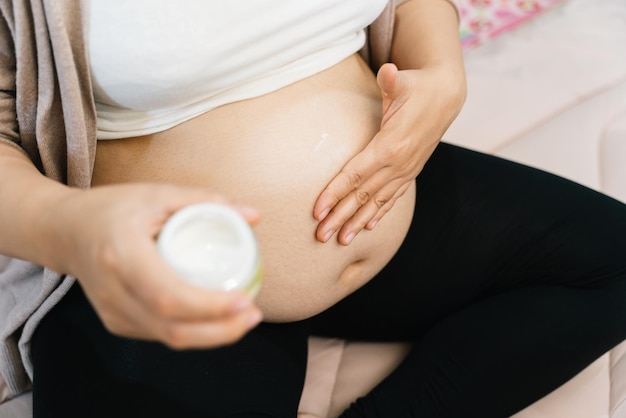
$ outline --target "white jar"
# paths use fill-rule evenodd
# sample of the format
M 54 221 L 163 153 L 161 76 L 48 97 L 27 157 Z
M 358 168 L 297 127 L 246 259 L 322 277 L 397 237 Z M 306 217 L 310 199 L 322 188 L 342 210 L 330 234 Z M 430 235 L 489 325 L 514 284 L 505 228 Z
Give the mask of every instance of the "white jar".
M 181 277 L 195 285 L 211 289 L 230 291 L 237 289 L 255 296 L 260 287 L 262 275 L 257 241 L 251 227 L 239 213 L 225 205 L 204 203 L 188 206 L 178 211 L 168 219 L 158 236 L 157 245 L 161 256 Z

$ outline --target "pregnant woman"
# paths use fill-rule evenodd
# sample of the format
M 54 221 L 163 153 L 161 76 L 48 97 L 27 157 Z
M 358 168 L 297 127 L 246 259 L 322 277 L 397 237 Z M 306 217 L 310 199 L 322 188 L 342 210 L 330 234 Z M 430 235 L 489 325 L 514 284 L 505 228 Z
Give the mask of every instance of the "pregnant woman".
M 341 415 L 347 417 L 506 417 L 557 387 L 626 337 L 626 261 L 626 206 L 612 199 L 547 173 L 438 142 L 463 105 L 465 84 L 455 9 L 447 0 L 373 0 L 172 2 L 148 0 L 23 1 L 2 2 L 0 89 L 0 252 L 14 258 L 0 277 L 1 326 L 0 371 L 12 395 L 33 387 L 34 417 L 180 416 L 185 417 L 295 417 L 304 379 L 308 336 L 313 334 L 376 341 L 413 341 L 414 349 L 396 371 Z M 198 289 L 184 282 L 159 258 L 154 241 L 166 220 L 177 210 L 199 201 L 232 205 L 252 224 L 259 241 L 264 269 L 264 282 L 257 297 Z

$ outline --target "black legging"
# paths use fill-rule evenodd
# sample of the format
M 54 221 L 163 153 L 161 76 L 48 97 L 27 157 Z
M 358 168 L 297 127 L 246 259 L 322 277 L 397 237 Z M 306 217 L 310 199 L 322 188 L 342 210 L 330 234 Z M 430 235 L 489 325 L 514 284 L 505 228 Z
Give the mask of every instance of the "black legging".
M 307 338 L 312 334 L 371 341 L 413 341 L 413 350 L 394 372 L 365 397 L 354 403 L 342 417 L 503 418 L 511 415 L 561 385 L 609 349 L 626 339 L 626 205 L 562 178 L 501 159 L 441 143 L 418 178 L 416 210 L 409 234 L 393 260 L 368 284 L 322 314 L 305 321 L 285 324 L 262 324 L 233 346 L 209 350 L 172 351 L 159 344 L 113 337 L 104 328 L 77 285 L 41 323 L 33 339 L 35 417 L 295 417 L 305 375 Z

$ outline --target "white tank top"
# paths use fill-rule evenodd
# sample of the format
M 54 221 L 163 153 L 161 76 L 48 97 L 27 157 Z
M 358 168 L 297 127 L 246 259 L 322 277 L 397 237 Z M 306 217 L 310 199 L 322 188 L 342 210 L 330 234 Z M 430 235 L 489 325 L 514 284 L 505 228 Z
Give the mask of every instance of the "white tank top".
M 265 94 L 324 70 L 359 50 L 364 44 L 364 30 L 383 10 L 387 0 L 87 0 L 83 0 L 84 32 L 90 63 L 97 113 L 98 139 L 112 139 L 136 136 L 162 131 L 221 105 Z

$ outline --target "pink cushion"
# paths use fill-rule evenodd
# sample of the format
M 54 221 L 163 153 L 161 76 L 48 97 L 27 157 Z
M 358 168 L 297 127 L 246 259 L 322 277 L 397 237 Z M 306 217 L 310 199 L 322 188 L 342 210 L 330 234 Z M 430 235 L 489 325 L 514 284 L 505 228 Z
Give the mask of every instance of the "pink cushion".
M 549 8 L 564 0 L 459 0 L 458 5 L 461 19 L 460 26 L 461 41 L 464 47 L 475 47 L 490 39 L 527 21 Z

